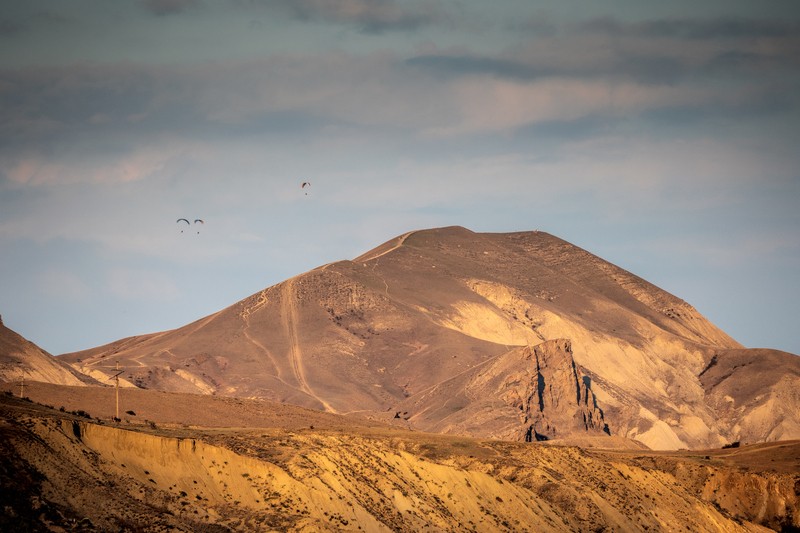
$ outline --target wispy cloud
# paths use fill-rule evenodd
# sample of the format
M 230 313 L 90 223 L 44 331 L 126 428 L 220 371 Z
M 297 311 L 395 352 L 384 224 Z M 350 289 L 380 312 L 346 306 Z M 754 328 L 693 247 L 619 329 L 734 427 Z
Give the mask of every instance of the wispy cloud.
M 378 34 L 391 31 L 408 31 L 443 22 L 446 18 L 443 5 L 437 1 L 361 0 L 276 0 L 268 3 L 277 5 L 287 10 L 297 19 L 309 21 L 322 21 L 355 26 L 359 30 L 366 33 Z
M 87 299 L 92 294 L 92 290 L 88 284 L 79 276 L 66 270 L 50 267 L 37 274 L 37 281 L 38 289 L 44 294 L 48 295 L 53 298 L 64 299 L 74 302 Z
M 537 66 L 511 60 L 488 57 L 457 55 L 432 54 L 416 56 L 406 60 L 405 65 L 425 69 L 437 74 L 448 76 L 486 75 L 501 78 L 529 81 L 542 78 L 567 75 L 567 71 L 558 69 L 551 66 Z
M 625 22 L 609 17 L 590 19 L 579 26 L 585 31 L 606 33 L 618 36 L 631 35 L 648 38 L 657 37 L 666 37 L 684 39 L 711 40 L 739 40 L 743 39 L 796 37 L 800 31 L 800 24 L 792 20 L 756 19 L 733 18 L 729 17 L 721 18 L 694 19 L 684 18 L 656 19 L 637 22 Z
M 118 268 L 109 272 L 107 281 L 110 292 L 123 300 L 130 300 L 156 302 L 170 301 L 178 297 L 180 292 L 176 284 L 162 272 L 145 270 L 123 269 Z
M 16 21 L 7 19 L 0 19 L 0 37 L 8 36 L 20 33 L 24 29 L 23 25 Z
M 184 12 L 190 9 L 197 7 L 199 4 L 199 0 L 141 0 L 145 8 L 154 14 L 160 16 L 173 15 Z

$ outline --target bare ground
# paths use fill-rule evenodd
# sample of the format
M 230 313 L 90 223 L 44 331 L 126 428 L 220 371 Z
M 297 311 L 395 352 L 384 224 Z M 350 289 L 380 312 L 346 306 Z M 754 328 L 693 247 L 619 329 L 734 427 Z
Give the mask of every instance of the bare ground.
M 749 531 L 800 527 L 800 442 L 796 441 L 706 451 L 664 452 L 599 449 L 475 439 L 415 432 L 362 418 L 345 417 L 259 401 L 133 391 L 124 404 L 151 415 L 147 421 L 113 423 L 103 407 L 113 389 L 96 389 L 83 398 L 76 390 L 91 391 L 91 387 L 34 386 L 26 389 L 35 397 L 65 404 L 64 412 L 6 394 L 0 395 L 0 487 L 4 496 L 0 526 L 5 531 L 73 530 L 214 531 L 251 530 L 276 531 Z M 65 412 L 85 409 L 88 402 L 97 401 L 89 418 Z M 192 424 L 200 411 L 207 422 L 203 427 Z

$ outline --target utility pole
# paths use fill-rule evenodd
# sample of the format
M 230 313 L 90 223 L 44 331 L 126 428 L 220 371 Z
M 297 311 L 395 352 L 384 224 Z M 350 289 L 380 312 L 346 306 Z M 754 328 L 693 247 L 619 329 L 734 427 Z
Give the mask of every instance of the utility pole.
M 119 419 L 119 374 L 118 372 L 115 376 L 116 401 L 116 418 Z M 119 370 L 119 363 L 117 360 L 116 365 L 116 370 Z
M 116 410 L 115 420 L 120 420 L 119 413 L 119 376 L 123 371 L 119 370 L 119 362 L 117 360 L 115 370 L 116 372 L 113 378 L 115 381 Z
M 20 398 L 24 398 L 24 376 L 25 372 L 23 368 L 21 375 L 20 388 Z

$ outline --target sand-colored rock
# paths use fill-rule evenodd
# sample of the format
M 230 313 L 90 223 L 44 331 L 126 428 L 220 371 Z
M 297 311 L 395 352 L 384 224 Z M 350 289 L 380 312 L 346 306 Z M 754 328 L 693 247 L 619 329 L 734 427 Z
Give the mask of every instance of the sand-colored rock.
M 288 430 L 280 426 L 246 429 L 127 427 L 96 423 L 4 396 L 0 397 L 0 489 L 8 495 L 0 512 L 0 527 L 31 530 L 56 529 L 165 531 L 240 530 L 281 531 L 576 531 L 615 530 L 760 531 L 800 526 L 800 503 L 795 492 L 800 442 L 742 449 L 707 451 L 706 455 L 636 451 L 583 450 L 571 447 L 480 440 L 354 425 L 344 430 L 309 428 Z

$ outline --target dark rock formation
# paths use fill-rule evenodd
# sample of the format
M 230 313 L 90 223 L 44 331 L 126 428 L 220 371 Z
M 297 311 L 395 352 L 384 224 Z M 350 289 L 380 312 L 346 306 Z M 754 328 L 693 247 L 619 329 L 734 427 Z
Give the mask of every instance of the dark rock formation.
M 571 341 L 564 339 L 559 339 L 545 342 L 536 346 L 530 351 L 531 363 L 535 368 L 535 379 L 531 380 L 529 392 L 520 408 L 525 412 L 527 427 L 525 440 L 548 440 L 580 430 L 610 433 L 602 412 L 591 389 L 591 378 L 583 374 L 576 365 L 572 356 Z

